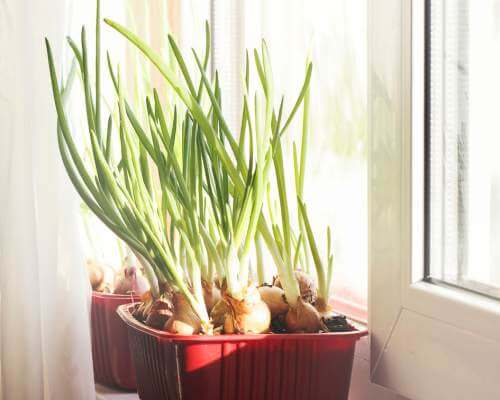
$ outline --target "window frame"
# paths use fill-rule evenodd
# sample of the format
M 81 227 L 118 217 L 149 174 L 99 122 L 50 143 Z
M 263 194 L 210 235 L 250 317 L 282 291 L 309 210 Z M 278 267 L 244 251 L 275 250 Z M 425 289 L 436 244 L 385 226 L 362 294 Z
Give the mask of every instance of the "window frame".
M 433 284 L 425 280 L 425 175 L 428 171 L 425 166 L 425 56 L 425 14 L 427 1 L 369 0 L 368 6 L 369 86 L 368 91 L 369 157 L 368 162 L 369 208 L 369 322 L 371 333 L 371 380 L 413 399 L 467 399 L 476 397 L 493 398 L 500 397 L 500 385 L 494 371 L 500 371 L 500 303 L 487 297 L 460 289 Z

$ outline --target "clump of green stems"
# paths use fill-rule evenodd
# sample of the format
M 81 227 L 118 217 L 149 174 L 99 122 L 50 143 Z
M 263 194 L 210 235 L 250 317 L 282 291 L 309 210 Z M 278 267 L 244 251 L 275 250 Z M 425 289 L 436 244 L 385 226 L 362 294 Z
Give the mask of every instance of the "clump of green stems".
M 326 266 L 320 255 L 318 248 L 304 202 L 299 197 L 298 204 L 300 216 L 303 222 L 316 271 L 318 280 L 318 296 L 317 307 L 320 312 L 324 312 L 328 311 L 328 304 L 332 287 L 333 275 L 333 261 L 331 231 L 330 226 L 327 229 Z
M 301 105 L 310 83 L 312 65 L 308 63 L 305 79 L 298 97 L 288 117 L 284 117 L 284 102 L 282 98 L 277 112 L 273 106 L 273 87 L 270 78 L 270 69 L 269 58 L 265 44 L 260 54 L 255 50 L 254 55 L 256 67 L 264 96 L 265 104 L 261 107 L 258 94 L 254 99 L 254 108 L 255 122 L 251 120 L 250 102 L 248 98 L 249 70 L 248 55 L 245 73 L 245 92 L 241 129 L 238 141 L 234 138 L 222 114 L 220 105 L 208 79 L 200 67 L 202 79 L 209 96 L 212 115 L 212 119 L 205 114 L 196 95 L 191 77 L 180 54 L 178 59 L 183 78 L 188 87 L 187 91 L 173 70 L 165 64 L 160 56 L 140 38 L 125 27 L 113 21 L 104 21 L 124 36 L 142 52 L 156 67 L 187 108 L 199 126 L 211 153 L 223 172 L 218 178 L 222 183 L 228 181 L 228 194 L 232 195 L 241 210 L 246 210 L 242 213 L 220 206 L 228 202 L 223 199 L 215 199 L 214 214 L 219 215 L 221 221 L 224 213 L 228 216 L 233 215 L 232 219 L 226 217 L 226 221 L 234 221 L 234 215 L 249 215 L 247 222 L 236 219 L 237 223 L 231 226 L 222 224 L 221 238 L 233 238 L 226 251 L 226 260 L 233 260 L 238 242 L 243 242 L 243 247 L 239 254 L 239 268 L 227 261 L 225 273 L 229 289 L 236 297 L 242 286 L 246 285 L 248 276 L 247 257 L 256 229 L 264 240 L 277 266 L 289 303 L 293 305 L 300 294 L 298 284 L 293 275 L 292 263 L 288 263 L 281 257 L 279 247 L 267 224 L 261 209 L 264 197 L 268 173 L 283 134 L 288 128 Z M 245 162 L 244 146 L 247 131 L 255 136 L 256 168 L 252 167 L 252 156 Z M 253 195 L 250 204 L 244 205 L 249 195 Z M 198 55 L 193 51 L 197 64 L 201 66 Z M 245 240 L 241 236 L 243 232 L 247 233 Z M 229 143 L 230 153 L 224 144 Z M 247 225 L 249 229 L 239 229 Z
M 310 91 L 309 86 L 305 92 L 303 105 L 302 128 L 300 140 L 300 150 L 294 141 L 293 146 L 293 155 L 295 194 L 298 213 L 298 236 L 294 231 L 291 219 L 289 206 L 291 202 L 287 194 L 286 176 L 281 141 L 276 144 L 274 160 L 274 166 L 279 203 L 280 221 L 274 216 L 273 205 L 270 198 L 268 199 L 269 205 L 269 212 L 272 221 L 274 241 L 279 251 L 283 264 L 287 266 L 286 271 L 289 280 L 296 279 L 293 270 L 301 268 L 310 275 L 309 258 L 312 257 L 318 282 L 318 295 L 321 304 L 327 304 L 329 300 L 333 273 L 333 261 L 331 235 L 330 227 L 327 228 L 327 251 L 325 264 L 320 256 L 316 240 L 311 225 L 304 200 L 304 187 L 307 159 L 307 148 L 309 137 L 309 105 Z M 297 304 L 287 296 L 288 303 L 292 308 Z
M 184 235 L 181 240 L 176 240 L 175 232 L 181 227 L 169 221 L 186 221 L 185 225 L 193 220 L 182 218 L 182 213 L 195 212 L 191 209 L 178 207 L 177 198 L 192 192 L 178 178 L 177 159 L 160 153 L 158 138 L 167 150 L 172 150 L 178 127 L 175 110 L 171 126 L 167 126 L 160 109 L 158 95 L 154 95 L 155 113 L 148 99 L 148 115 L 154 114 L 157 120 L 161 120 L 161 135 L 157 131 L 150 142 L 145 140 L 146 134 L 129 103 L 125 100 L 120 75 L 114 72 L 108 55 L 109 72 L 117 93 L 119 122 L 117 127 L 121 158 L 114 161 L 112 154 L 113 119 L 110 114 L 105 130 L 101 125 L 100 50 L 100 18 L 98 1 L 96 25 L 96 72 L 95 87 L 91 87 L 85 28 L 81 34 L 81 48 L 72 39 L 67 39 L 74 53 L 82 78 L 88 129 L 92 152 L 92 167 L 86 166 L 76 146 L 65 111 L 63 95 L 66 89 L 59 85 L 50 44 L 46 41 L 52 87 L 58 118 L 58 143 L 63 162 L 73 184 L 85 203 L 111 230 L 134 250 L 144 267 L 152 288 L 153 295 L 158 296 L 165 283 L 183 294 L 205 327 L 210 325 L 208 313 L 204 304 L 200 278 L 200 269 L 188 262 L 187 274 L 182 265 L 182 253 L 189 252 Z M 156 184 L 152 178 L 147 154 L 157 163 L 165 167 L 157 170 L 160 176 L 160 184 Z M 189 116 L 182 126 L 185 131 L 189 130 Z M 188 149 L 183 152 L 184 158 Z M 184 175 L 188 174 L 185 167 Z M 182 226 L 187 232 L 188 227 Z
M 283 97 L 276 112 L 274 105 L 274 92 L 268 51 L 264 41 L 260 51 L 255 50 L 253 56 L 260 86 L 254 93 L 250 94 L 250 63 L 248 53 L 246 58 L 242 120 L 238 137 L 231 132 L 223 115 L 219 80 L 216 71 L 211 81 L 207 75 L 210 53 L 210 33 L 207 24 L 205 52 L 202 58 L 193 50 L 198 73 L 191 74 L 173 36 L 168 37 L 171 57 L 168 64 L 140 38 L 118 23 L 106 20 L 108 24 L 126 37 L 155 65 L 171 89 L 168 98 L 173 104 L 163 103 L 157 90 L 148 93 L 144 102 L 144 115 L 138 115 L 125 96 L 119 68 L 115 69 L 108 54 L 108 72 L 116 92 L 117 122 L 113 125 L 113 115 L 109 115 L 107 126 L 102 126 L 101 88 L 100 17 L 98 0 L 96 24 L 95 86 L 91 85 L 85 29 L 82 29 L 80 45 L 69 39 L 82 79 L 91 149 L 91 166 L 86 165 L 76 146 L 64 108 L 67 84 L 59 85 L 51 49 L 47 40 L 47 48 L 53 93 L 58 117 L 58 142 L 64 165 L 74 186 L 88 207 L 120 238 L 135 252 L 145 269 L 154 296 L 159 296 L 165 285 L 184 296 L 199 319 L 205 331 L 210 331 L 210 320 L 203 296 L 202 280 L 211 284 L 215 277 L 226 283 L 228 295 L 241 300 L 249 283 L 251 247 L 257 234 L 257 269 L 259 280 L 263 280 L 264 268 L 260 248 L 260 237 L 264 240 L 276 264 L 288 303 L 293 308 L 300 294 L 294 271 L 299 255 L 306 254 L 306 241 L 310 247 L 316 267 L 321 292 L 327 296 L 331 277 L 332 258 L 329 249 L 327 269 L 321 264 L 305 207 L 302 201 L 305 164 L 309 88 L 312 66 L 308 63 L 304 83 L 288 117 L 284 116 L 284 101 Z M 294 235 L 291 228 L 287 203 L 281 139 L 301 105 L 305 105 L 300 162 L 294 149 L 296 189 L 298 194 L 300 235 Z M 272 164 L 275 170 L 281 210 L 281 230 L 276 223 L 269 229 L 262 207 Z M 119 137 L 119 158 L 114 157 L 115 136 Z

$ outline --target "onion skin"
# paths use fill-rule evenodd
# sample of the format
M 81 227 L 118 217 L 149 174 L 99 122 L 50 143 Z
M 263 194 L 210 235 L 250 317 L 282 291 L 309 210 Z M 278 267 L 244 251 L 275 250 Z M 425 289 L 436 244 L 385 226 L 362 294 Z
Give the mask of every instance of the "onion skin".
M 242 334 L 255 333 L 253 334 L 265 333 L 269 331 L 271 322 L 271 313 L 267 305 L 261 298 L 258 289 L 253 286 L 249 286 L 245 291 L 244 296 L 242 300 L 236 299 L 225 293 L 223 297 L 229 309 L 225 315 L 224 324 L 224 332 L 228 334 Z
M 152 303 L 146 318 L 145 320 L 145 324 L 155 329 L 162 329 L 173 314 L 173 307 L 172 303 L 162 298 L 156 300 Z
M 290 309 L 285 299 L 284 293 L 283 289 L 276 286 L 262 286 L 258 288 L 261 299 L 265 302 L 269 309 L 273 318 L 278 315 L 286 313 Z
M 204 280 L 203 279 L 202 284 L 204 301 L 207 308 L 208 313 L 210 314 L 215 305 L 220 301 L 221 297 L 221 293 L 219 289 L 213 283 L 209 283 Z
M 173 314 L 164 325 L 163 330 L 173 334 L 184 335 L 192 335 L 199 334 L 202 329 L 201 321 L 192 309 L 185 297 L 181 294 L 175 293 L 173 298 L 174 312 Z
M 123 269 L 123 272 L 121 272 L 116 276 L 115 281 L 114 289 L 113 293 L 118 294 L 133 294 L 141 296 L 149 290 L 149 284 L 147 280 L 138 270 L 135 266 L 131 266 Z
M 285 317 L 285 323 L 288 331 L 292 333 L 316 333 L 323 329 L 323 326 L 320 315 L 316 308 L 307 302 L 299 298 L 297 302 L 297 306 L 294 308 L 290 308 Z
M 327 318 L 334 314 L 333 307 L 327 303 L 323 298 L 318 297 L 317 302 L 316 300 L 315 306 L 319 313 L 322 318 Z
M 193 335 L 200 333 L 201 329 L 201 323 L 198 328 L 193 322 L 193 321 L 185 318 L 176 316 L 171 316 L 168 320 L 164 326 L 163 330 L 173 334 L 182 335 L 186 336 Z
M 251 312 L 248 312 L 240 314 L 235 317 L 228 315 L 227 314 L 224 323 L 224 332 L 228 334 L 240 333 L 244 334 L 253 333 L 259 334 L 269 332 L 271 320 L 271 315 L 269 309 L 265 303 L 261 301 L 254 306 Z
M 215 328 L 223 326 L 224 324 L 226 314 L 230 311 L 229 307 L 226 301 L 221 298 L 214 306 L 211 311 L 210 313 L 210 317 Z
M 101 265 L 98 264 L 92 260 L 87 260 L 86 265 L 86 267 L 88 275 L 92 289 L 97 291 L 102 285 L 103 287 L 104 275 L 104 271 Z
M 164 293 L 160 298 L 156 299 L 153 297 L 150 291 L 147 291 L 141 298 L 141 303 L 138 303 L 132 314 L 136 319 L 155 329 L 162 329 L 168 320 L 173 314 L 173 304 L 171 298 L 169 298 L 169 293 Z
M 154 300 L 154 299 L 150 291 L 147 292 L 141 296 L 141 303 L 138 303 L 134 309 L 132 313 L 133 317 L 142 322 L 144 322 L 147 318 L 151 310 Z
M 294 274 L 299 284 L 300 293 L 303 300 L 308 303 L 313 304 L 316 302 L 318 296 L 317 291 L 318 293 L 317 285 L 314 279 L 304 272 L 297 269 Z M 279 277 L 275 280 L 274 285 L 282 289 L 282 286 Z

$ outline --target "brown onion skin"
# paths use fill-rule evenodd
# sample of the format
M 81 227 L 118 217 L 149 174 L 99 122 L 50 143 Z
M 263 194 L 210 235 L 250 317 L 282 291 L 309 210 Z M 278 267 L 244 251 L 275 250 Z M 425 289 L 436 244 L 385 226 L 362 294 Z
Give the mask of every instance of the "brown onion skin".
M 321 298 L 319 296 L 316 302 L 315 306 L 319 313 L 322 318 L 327 318 L 333 314 L 334 314 L 333 307 Z
M 91 260 L 87 260 L 86 265 L 86 267 L 88 275 L 92 289 L 97 291 L 99 288 L 103 286 L 104 275 L 104 271 L 102 267 L 102 266 Z
M 215 328 L 223 326 L 224 324 L 226 314 L 229 312 L 229 307 L 225 300 L 221 298 L 214 306 L 211 311 L 210 316 L 212 323 Z
M 297 269 L 294 274 L 299 284 L 299 287 L 302 299 L 308 303 L 313 304 L 317 301 L 317 285 L 314 279 L 304 272 Z M 282 286 L 279 277 L 277 277 L 274 283 L 275 286 L 282 288 Z
M 227 314 L 224 323 L 224 332 L 228 334 L 240 333 L 245 334 L 253 333 L 257 334 L 270 332 L 269 331 L 271 320 L 271 315 L 269 309 L 265 303 L 261 301 L 254 306 L 251 312 L 240 314 L 235 317 L 228 315 Z
M 173 334 L 184 335 L 192 335 L 199 334 L 202 330 L 201 322 L 197 315 L 195 314 L 187 300 L 181 293 L 175 293 L 173 298 L 174 310 L 173 314 L 164 325 L 163 330 Z
M 153 328 L 158 329 L 162 329 L 173 314 L 173 309 L 172 304 L 167 301 L 163 299 L 159 299 L 154 301 L 149 311 L 145 320 L 145 324 Z
M 201 329 L 201 324 L 197 324 L 192 320 L 186 318 L 182 316 L 173 315 L 173 316 L 169 318 L 165 325 L 164 324 L 163 330 L 173 334 L 189 336 L 190 335 L 194 335 L 200 333 Z
M 269 331 L 271 322 L 271 313 L 266 303 L 262 301 L 258 289 L 253 286 L 249 286 L 245 291 L 243 299 L 239 300 L 232 297 L 226 293 L 222 296 L 228 307 L 228 312 L 226 312 L 224 322 L 224 332 L 228 334 L 244 334 L 255 333 L 253 334 L 265 333 Z
M 218 287 L 213 283 L 209 283 L 203 280 L 202 283 L 203 291 L 203 295 L 206 307 L 209 314 L 210 314 L 215 305 L 220 301 L 221 297 L 221 293 Z
M 173 304 L 172 293 L 168 291 L 164 293 L 158 298 L 154 298 L 150 290 L 141 296 L 141 303 L 138 303 L 132 314 L 135 318 L 150 327 L 162 330 L 168 320 L 173 314 Z
M 150 312 L 153 305 L 154 300 L 152 295 L 150 291 L 148 291 L 141 296 L 141 303 L 137 304 L 132 313 L 133 317 L 142 322 L 144 322 L 147 318 Z
M 113 293 L 118 294 L 132 294 L 141 296 L 149 290 L 149 284 L 146 278 L 140 273 L 139 269 L 134 266 L 132 267 L 128 267 L 123 269 L 116 275 L 115 280 Z
M 323 328 L 320 314 L 315 307 L 299 298 L 297 302 L 297 306 L 294 308 L 290 308 L 285 317 L 285 324 L 289 332 L 294 333 L 317 333 Z
M 285 299 L 284 293 L 283 289 L 276 286 L 262 286 L 258 288 L 261 297 L 268 307 L 270 311 L 273 318 L 278 315 L 286 313 L 288 311 L 289 307 Z

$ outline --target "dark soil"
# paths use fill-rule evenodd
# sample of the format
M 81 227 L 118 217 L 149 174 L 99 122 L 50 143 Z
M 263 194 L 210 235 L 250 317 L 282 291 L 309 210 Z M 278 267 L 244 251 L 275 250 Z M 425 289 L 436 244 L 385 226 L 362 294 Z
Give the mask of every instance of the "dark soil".
M 329 332 L 346 332 L 356 330 L 347 320 L 346 316 L 338 314 L 331 314 L 327 318 L 323 318 L 323 322 L 328 329 Z
M 271 323 L 271 327 L 270 329 L 272 333 L 280 334 L 287 333 L 288 333 L 285 323 L 285 316 L 284 314 L 276 316 L 272 319 Z
M 348 332 L 356 330 L 347 320 L 346 316 L 338 314 L 331 314 L 327 318 L 323 318 L 322 321 L 327 330 L 321 332 Z M 285 319 L 285 314 L 279 315 L 273 318 L 271 322 L 271 332 L 278 334 L 284 334 L 291 333 L 286 330 Z

